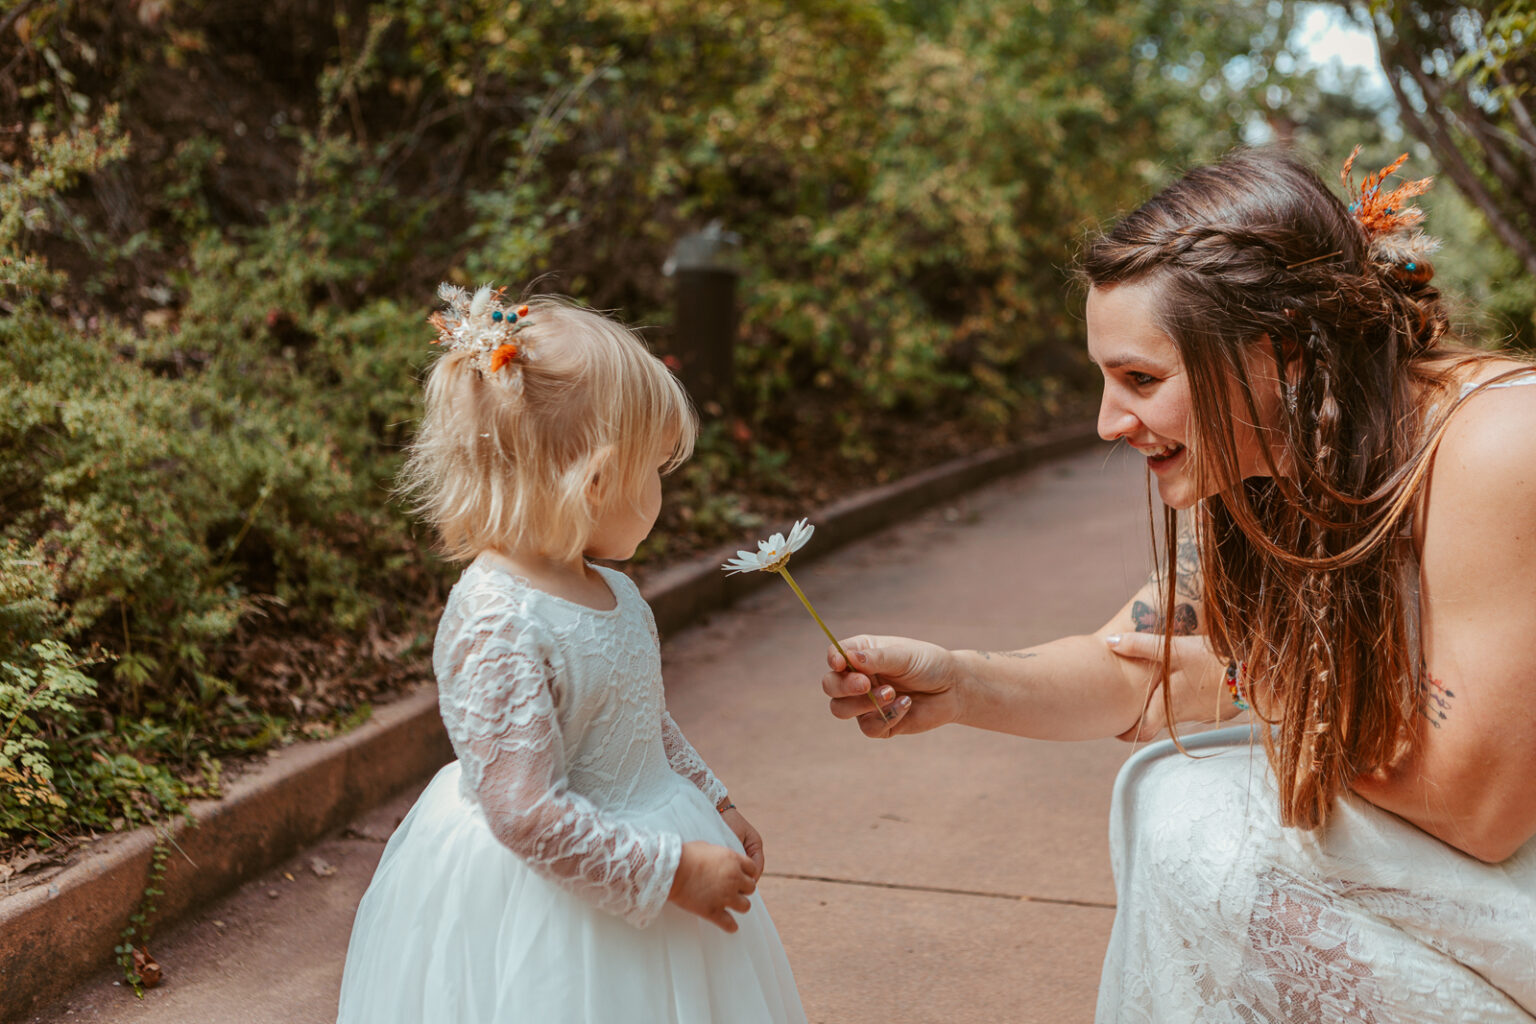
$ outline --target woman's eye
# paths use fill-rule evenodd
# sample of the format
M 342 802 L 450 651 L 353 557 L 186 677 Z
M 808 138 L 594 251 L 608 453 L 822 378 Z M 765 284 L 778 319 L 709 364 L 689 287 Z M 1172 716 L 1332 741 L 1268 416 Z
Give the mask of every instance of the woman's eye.
M 1127 377 L 1132 383 L 1138 387 L 1144 387 L 1156 382 L 1157 378 L 1145 373 L 1134 371 L 1127 372 Z

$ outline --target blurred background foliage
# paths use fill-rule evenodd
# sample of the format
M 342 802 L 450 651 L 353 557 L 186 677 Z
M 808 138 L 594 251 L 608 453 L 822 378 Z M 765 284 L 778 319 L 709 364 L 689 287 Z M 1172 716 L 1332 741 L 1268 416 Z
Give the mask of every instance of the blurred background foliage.
M 370 702 L 420 682 L 447 573 L 388 495 L 402 444 L 410 434 L 435 282 L 491 280 L 569 293 L 643 325 L 658 352 L 671 351 L 671 285 L 660 269 L 678 237 L 716 219 L 742 237 L 741 326 L 732 414 L 708 416 L 696 459 L 679 473 L 643 562 L 677 557 L 953 454 L 1082 417 L 1095 399 L 1069 272 L 1082 237 L 1188 165 L 1244 142 L 1278 137 L 1332 168 L 1357 140 L 1383 164 L 1402 148 L 1379 110 L 1321 82 L 1288 47 L 1299 4 L 1249 0 L 562 0 L 6 0 L 0 10 L 0 628 L 0 839 L 36 845 L 163 816 L 216 789 L 222 758 L 344 728 L 366 716 Z M 1440 261 L 1448 280 L 1494 316 L 1478 321 L 1492 335 L 1530 330 L 1533 291 L 1468 204 L 1442 193 L 1433 214 L 1459 258 Z

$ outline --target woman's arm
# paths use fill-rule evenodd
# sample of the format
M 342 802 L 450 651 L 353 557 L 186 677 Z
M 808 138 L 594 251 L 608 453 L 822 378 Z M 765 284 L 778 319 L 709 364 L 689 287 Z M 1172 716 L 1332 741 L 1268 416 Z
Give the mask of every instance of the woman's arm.
M 1470 401 L 1456 416 L 1437 455 L 1422 517 L 1421 591 L 1424 713 L 1418 721 L 1415 752 L 1400 763 L 1355 781 L 1355 792 L 1480 860 L 1500 862 L 1536 835 L 1536 588 L 1536 400 L 1536 387 L 1493 390 Z
M 954 651 L 906 638 L 862 636 L 843 642 L 855 664 L 849 670 L 834 647 L 828 654 L 829 672 L 822 681 L 837 718 L 858 718 L 862 732 L 877 737 L 920 732 L 955 722 L 1028 737 L 1063 740 L 1135 734 L 1146 708 L 1148 733 L 1161 726 L 1161 700 L 1155 685 L 1160 662 L 1116 655 L 1107 638 L 1162 631 L 1160 581 L 1154 577 L 1097 631 L 1014 651 Z M 1206 692 L 1220 686 L 1221 666 L 1199 638 L 1204 624 L 1192 538 L 1181 538 L 1180 570 L 1176 582 L 1174 699 L 1181 721 L 1215 706 Z M 898 704 L 891 723 L 881 722 L 863 695 L 870 690 L 872 676 L 882 704 Z

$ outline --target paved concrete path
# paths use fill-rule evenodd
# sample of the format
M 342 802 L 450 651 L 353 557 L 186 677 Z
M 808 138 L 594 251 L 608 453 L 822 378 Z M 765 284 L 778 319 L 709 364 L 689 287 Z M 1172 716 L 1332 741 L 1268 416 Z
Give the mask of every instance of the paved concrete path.
M 1090 1021 L 1115 900 L 1105 835 L 1111 783 L 1129 748 L 1114 741 L 1055 745 L 960 728 L 889 742 L 872 742 L 828 715 L 818 685 L 825 641 L 786 587 L 772 587 L 668 641 L 663 651 L 670 708 L 765 839 L 768 872 L 760 888 L 784 939 L 810 1021 L 833 1024 Z M 796 577 L 836 632 L 903 632 L 954 647 L 1011 648 L 1097 627 L 1144 580 L 1147 569 L 1147 520 L 1139 460 L 1099 449 L 1003 481 L 817 562 L 804 562 Z M 332 1021 L 351 918 L 387 836 L 417 794 L 413 789 L 160 938 L 152 947 L 166 971 L 166 983 L 138 1001 L 107 972 L 35 1021 L 194 1024 L 315 1024 Z

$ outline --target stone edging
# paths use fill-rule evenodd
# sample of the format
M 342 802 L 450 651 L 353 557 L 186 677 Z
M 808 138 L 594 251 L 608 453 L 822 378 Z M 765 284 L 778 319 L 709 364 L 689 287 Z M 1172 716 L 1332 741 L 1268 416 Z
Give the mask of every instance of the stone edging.
M 283 860 L 451 760 L 452 753 L 438 716 L 435 690 L 430 687 L 380 709 L 370 721 L 347 735 L 275 751 L 268 763 L 233 781 L 220 801 L 199 801 L 193 806 L 194 828 L 178 821 L 155 925 L 160 928 Z M 13 1022 L 57 999 L 110 962 L 122 928 L 138 904 L 147 876 L 154 839 L 149 829 L 104 838 L 52 880 L 0 897 L 0 1021 Z M 1088 446 L 1098 438 L 1091 429 L 1072 426 L 1032 440 L 965 457 L 838 501 L 812 514 L 817 542 L 802 558 L 817 558 L 938 502 L 1005 475 Z M 766 574 L 724 575 L 718 566 L 735 552 L 735 545 L 657 573 L 642 588 L 663 635 L 679 630 L 707 612 L 719 610 L 767 581 Z

